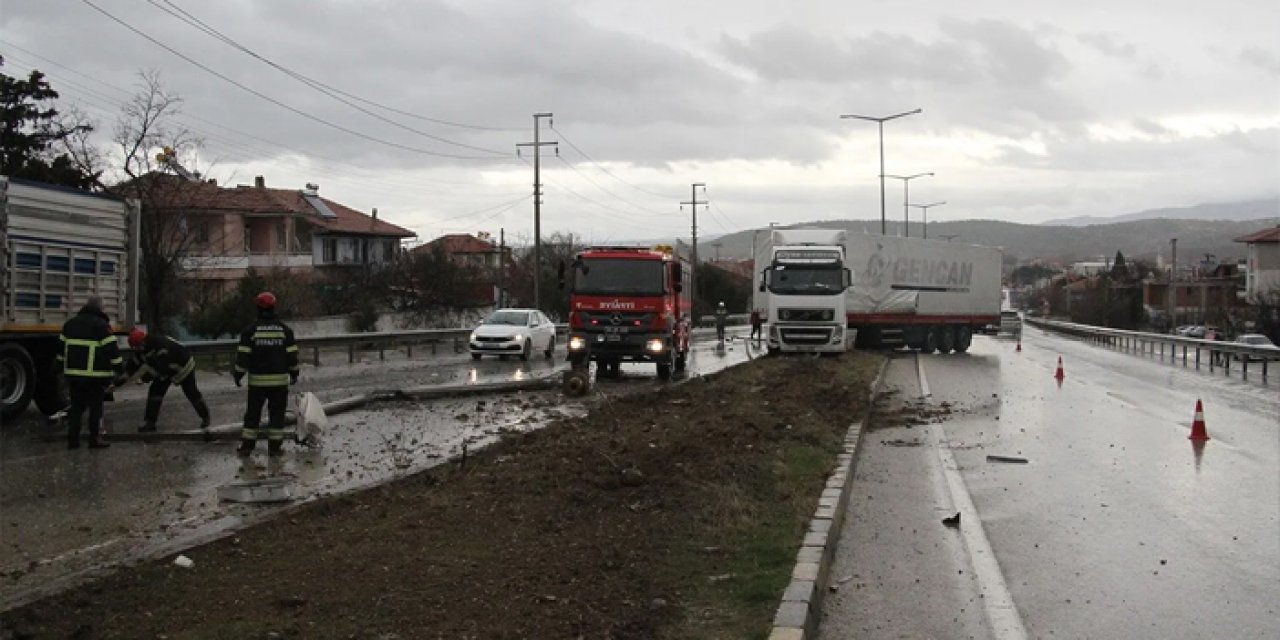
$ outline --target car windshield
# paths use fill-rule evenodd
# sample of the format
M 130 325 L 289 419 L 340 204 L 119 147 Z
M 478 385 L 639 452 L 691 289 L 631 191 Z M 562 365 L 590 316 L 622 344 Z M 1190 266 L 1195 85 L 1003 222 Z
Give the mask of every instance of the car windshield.
M 529 318 L 529 312 L 521 311 L 497 311 L 486 319 L 483 324 L 490 325 L 504 325 L 527 326 Z
M 771 293 L 788 295 L 834 295 L 843 292 L 843 271 L 839 268 L 832 267 L 820 268 L 779 265 L 772 268 L 768 289 Z
M 611 259 L 583 259 L 583 265 L 575 274 L 574 293 L 585 295 L 640 295 L 655 296 L 662 295 L 665 287 L 662 260 Z

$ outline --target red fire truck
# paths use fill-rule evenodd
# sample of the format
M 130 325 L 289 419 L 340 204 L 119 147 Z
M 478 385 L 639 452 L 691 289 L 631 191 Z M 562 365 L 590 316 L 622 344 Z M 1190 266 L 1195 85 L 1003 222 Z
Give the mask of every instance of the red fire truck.
M 585 367 L 591 361 L 597 361 L 600 375 L 617 375 L 621 362 L 655 362 L 659 379 L 669 379 L 673 372 L 683 371 L 686 365 L 690 339 L 691 293 L 683 285 L 688 281 L 689 263 L 668 246 L 653 247 L 593 247 L 582 250 L 572 262 L 568 350 L 570 362 L 577 368 Z M 560 279 L 563 287 L 566 275 L 562 264 Z

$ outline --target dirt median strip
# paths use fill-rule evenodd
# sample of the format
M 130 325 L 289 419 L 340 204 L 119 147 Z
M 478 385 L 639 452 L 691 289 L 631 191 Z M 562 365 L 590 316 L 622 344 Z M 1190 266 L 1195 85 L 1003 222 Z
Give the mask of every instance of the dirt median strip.
M 210 638 L 274 637 L 293 638 L 765 638 L 823 486 L 842 448 L 850 417 L 864 413 L 867 387 L 881 365 L 878 357 L 850 353 L 839 359 L 765 359 L 685 384 L 619 398 L 595 406 L 587 417 L 564 420 L 539 431 L 514 436 L 462 460 L 364 492 L 322 500 L 227 538 L 185 552 L 195 566 L 181 569 L 167 558 L 126 569 L 104 579 L 0 615 L 0 636 L 111 638 L 157 637 Z

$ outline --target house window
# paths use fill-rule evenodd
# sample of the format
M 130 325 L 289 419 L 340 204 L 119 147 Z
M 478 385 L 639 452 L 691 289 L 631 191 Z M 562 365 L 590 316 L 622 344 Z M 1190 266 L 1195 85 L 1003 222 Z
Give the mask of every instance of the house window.
M 199 244 L 207 244 L 210 238 L 209 223 L 207 220 L 200 220 L 192 226 L 193 238 L 193 242 Z
M 322 262 L 328 264 L 335 263 L 337 260 L 337 243 L 336 239 L 327 238 L 322 240 Z
M 281 221 L 276 223 L 276 235 L 277 241 L 276 245 L 278 249 L 285 249 L 287 246 L 287 225 L 285 221 Z
M 243 247 L 243 251 L 247 256 L 251 251 L 251 239 L 252 235 L 250 226 L 246 225 L 244 228 Z

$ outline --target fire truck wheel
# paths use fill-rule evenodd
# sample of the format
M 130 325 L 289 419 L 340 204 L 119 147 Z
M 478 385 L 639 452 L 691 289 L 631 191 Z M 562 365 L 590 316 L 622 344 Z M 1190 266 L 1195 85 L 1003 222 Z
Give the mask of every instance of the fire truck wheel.
M 687 353 L 681 353 L 676 356 L 675 363 L 675 372 L 682 372 L 686 370 L 687 364 Z

